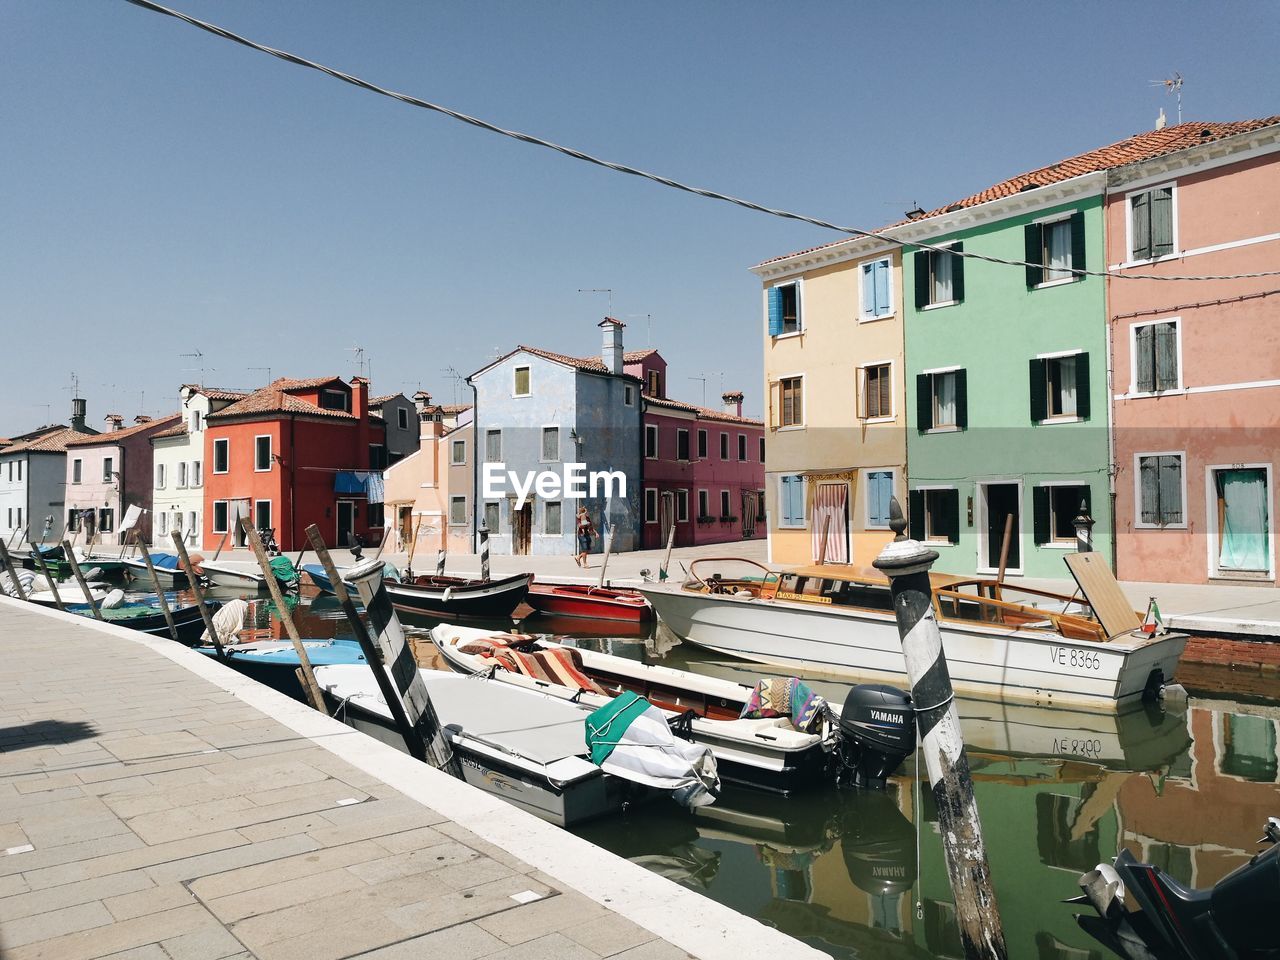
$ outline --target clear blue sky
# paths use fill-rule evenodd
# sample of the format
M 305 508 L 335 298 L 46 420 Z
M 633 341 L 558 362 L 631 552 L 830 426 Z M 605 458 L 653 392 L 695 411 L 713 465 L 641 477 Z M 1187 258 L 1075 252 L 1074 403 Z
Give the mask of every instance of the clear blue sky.
M 613 313 L 628 321 L 627 348 L 654 345 L 670 362 L 670 394 L 699 403 L 705 374 L 709 403 L 723 387 L 745 389 L 749 413 L 762 410 L 760 289 L 748 266 L 835 235 L 667 190 L 464 126 L 267 57 L 118 0 L 0 3 L 0 322 L 5 388 L 0 405 L 0 436 L 68 415 L 71 371 L 78 373 L 94 425 L 108 412 L 158 414 L 176 409 L 178 384 L 201 377 L 188 353 L 203 350 L 206 384 L 250 387 L 280 375 L 355 374 L 354 345 L 370 357 L 376 393 L 425 388 L 452 400 L 449 366 L 465 375 L 520 341 L 575 354 L 595 353 L 607 299 L 578 289 L 613 287 Z M 1280 114 L 1280 4 L 942 4 L 513 2 L 351 3 L 172 0 L 180 9 L 256 39 L 421 97 L 685 181 L 861 227 L 878 227 L 918 203 L 929 209 L 1022 171 L 1149 129 L 1162 106 L 1173 122 L 1175 101 L 1147 82 L 1182 72 L 1185 119 L 1226 120 Z

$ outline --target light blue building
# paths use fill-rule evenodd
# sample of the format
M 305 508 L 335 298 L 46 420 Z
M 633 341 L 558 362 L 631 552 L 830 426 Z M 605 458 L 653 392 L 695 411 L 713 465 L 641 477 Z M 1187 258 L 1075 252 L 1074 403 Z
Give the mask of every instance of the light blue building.
M 466 378 L 473 391 L 476 459 L 473 501 L 482 507 L 474 512 L 473 524 L 483 521 L 490 531 L 490 550 L 496 554 L 570 555 L 575 553 L 576 509 L 585 503 L 601 537 L 592 543 L 593 553 L 602 550 L 604 531 L 613 528 L 613 551 L 627 551 L 639 548 L 641 471 L 641 380 L 625 373 L 621 322 L 608 317 L 599 324 L 604 334 L 600 357 L 573 357 L 523 345 Z

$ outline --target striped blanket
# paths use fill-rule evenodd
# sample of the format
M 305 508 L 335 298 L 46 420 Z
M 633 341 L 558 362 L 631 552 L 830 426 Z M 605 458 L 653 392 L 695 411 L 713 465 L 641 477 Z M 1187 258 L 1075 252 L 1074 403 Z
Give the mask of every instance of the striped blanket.
M 797 730 L 808 731 L 819 721 L 825 700 L 797 678 L 773 678 L 760 680 L 756 685 L 739 717 L 753 719 L 777 717 L 788 717 Z

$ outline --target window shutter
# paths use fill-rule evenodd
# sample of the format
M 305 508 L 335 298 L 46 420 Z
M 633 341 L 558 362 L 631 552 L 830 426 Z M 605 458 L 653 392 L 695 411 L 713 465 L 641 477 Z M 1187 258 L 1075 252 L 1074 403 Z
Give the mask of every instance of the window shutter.
M 1089 419 L 1091 410 L 1090 398 L 1089 353 L 1082 353 L 1075 356 L 1075 382 L 1076 412 L 1078 417 L 1082 419 Z
M 1161 456 L 1159 460 L 1159 523 L 1166 524 L 1181 523 L 1183 518 L 1181 488 L 1181 475 L 1182 471 L 1181 458 L 1177 456 Z
M 1032 358 L 1029 362 L 1029 374 L 1030 418 L 1033 423 L 1039 423 L 1047 418 L 1047 397 L 1046 364 L 1045 360 Z
M 1150 258 L 1151 254 L 1151 228 L 1148 193 L 1142 193 L 1133 197 L 1131 201 L 1130 217 L 1132 249 L 1131 253 L 1133 260 L 1140 260 Z
M 917 390 L 917 428 L 922 433 L 932 428 L 932 377 L 928 374 L 920 374 L 916 376 Z
M 959 495 L 958 490 L 944 491 L 943 498 L 946 505 L 944 520 L 947 538 L 950 543 L 959 544 Z
M 875 290 L 876 290 L 875 269 L 875 263 L 864 263 L 861 269 L 862 291 L 862 317 L 868 317 L 875 316 L 877 312 Z
M 909 536 L 912 540 L 921 541 L 925 540 L 925 531 L 924 516 L 925 512 L 924 501 L 925 495 L 923 491 L 913 490 L 908 493 L 908 514 Z
M 890 367 L 886 366 L 882 370 L 878 382 L 879 398 L 879 416 L 885 417 L 891 415 L 892 407 L 890 391 L 892 378 L 890 374 Z
M 1176 326 L 1172 323 L 1160 323 L 1148 328 L 1154 331 L 1153 365 L 1154 369 L 1154 390 L 1174 389 L 1178 386 L 1177 355 L 1177 339 Z
M 1155 388 L 1154 359 L 1154 343 L 1155 325 L 1146 325 L 1136 329 L 1134 333 L 1134 347 L 1136 354 L 1136 363 L 1137 381 L 1136 388 L 1138 392 L 1152 392 Z
M 1150 256 L 1155 257 L 1165 256 L 1173 251 L 1172 197 L 1172 187 L 1168 187 L 1150 192 Z
M 889 288 L 891 271 L 890 261 L 876 261 L 873 271 L 875 282 L 875 299 L 877 315 L 883 315 L 891 312 L 891 300 Z
M 1071 216 L 1070 220 L 1071 242 L 1071 268 L 1079 270 L 1087 269 L 1086 264 L 1085 234 L 1084 227 L 1084 212 L 1078 211 Z
M 772 338 L 783 334 L 783 314 L 782 291 L 780 287 L 770 287 L 767 293 L 768 313 L 768 333 Z
M 914 275 L 915 303 L 917 310 L 927 306 L 929 302 L 929 251 L 919 251 L 914 254 Z
M 1050 528 L 1051 523 L 1050 510 L 1050 487 L 1033 487 L 1033 528 L 1034 544 L 1047 544 L 1051 539 Z
M 965 298 L 964 275 L 964 267 L 965 261 L 964 257 L 959 255 L 963 253 L 963 242 L 957 242 L 951 246 L 953 286 L 953 300 L 961 303 Z
M 1140 515 L 1142 523 L 1155 524 L 1160 523 L 1158 480 L 1159 457 L 1144 457 L 1139 459 L 1140 489 Z
M 1027 264 L 1026 271 L 1026 286 L 1031 288 L 1042 282 L 1043 274 L 1042 260 L 1043 256 L 1042 224 L 1028 224 L 1025 228 L 1024 258 Z
M 855 370 L 855 418 L 864 419 L 869 416 L 870 399 L 869 394 L 871 383 L 871 368 L 860 367 Z
M 964 368 L 954 372 L 955 384 L 956 424 L 959 429 L 967 429 L 967 372 Z

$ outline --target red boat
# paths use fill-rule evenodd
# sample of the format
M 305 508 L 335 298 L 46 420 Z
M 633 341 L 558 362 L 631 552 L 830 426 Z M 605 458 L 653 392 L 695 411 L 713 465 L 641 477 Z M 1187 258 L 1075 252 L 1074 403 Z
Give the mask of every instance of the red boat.
M 539 613 L 559 616 L 635 622 L 653 620 L 653 608 L 645 598 L 635 591 L 604 588 L 587 585 L 536 583 L 530 585 L 525 601 Z

